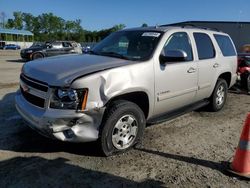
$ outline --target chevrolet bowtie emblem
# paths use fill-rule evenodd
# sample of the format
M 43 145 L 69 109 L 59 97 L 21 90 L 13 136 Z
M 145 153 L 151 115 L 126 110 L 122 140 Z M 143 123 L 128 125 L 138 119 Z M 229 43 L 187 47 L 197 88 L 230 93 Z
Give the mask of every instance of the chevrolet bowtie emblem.
M 24 92 L 28 92 L 30 88 L 26 85 L 24 83 L 22 86 Z

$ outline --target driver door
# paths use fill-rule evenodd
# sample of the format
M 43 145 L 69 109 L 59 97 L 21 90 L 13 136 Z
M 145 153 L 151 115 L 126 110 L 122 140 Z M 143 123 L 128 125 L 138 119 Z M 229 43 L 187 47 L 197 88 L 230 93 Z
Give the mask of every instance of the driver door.
M 185 106 L 191 104 L 194 100 L 198 88 L 197 85 L 197 77 L 198 73 L 197 64 L 193 57 L 193 52 L 192 47 L 188 33 L 184 32 L 176 32 L 169 36 L 165 43 L 162 53 L 170 50 L 182 50 L 187 53 L 187 57 L 185 61 L 177 62 L 160 62 L 160 57 L 159 60 L 156 64 L 155 73 L 155 84 L 156 100 L 155 104 L 156 114 L 163 114 Z

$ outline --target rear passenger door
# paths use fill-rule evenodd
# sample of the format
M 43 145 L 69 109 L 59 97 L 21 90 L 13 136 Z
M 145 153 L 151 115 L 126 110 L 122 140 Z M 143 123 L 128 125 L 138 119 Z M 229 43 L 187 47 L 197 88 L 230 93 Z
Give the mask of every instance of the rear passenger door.
M 210 96 L 212 92 L 214 87 L 214 83 L 216 82 L 217 76 L 217 70 L 220 65 L 219 64 L 216 59 L 216 52 L 211 38 L 208 34 L 199 32 L 194 32 L 193 35 L 195 41 L 197 52 L 198 75 L 198 93 L 197 91 L 196 101 L 206 98 Z
M 186 61 L 176 62 L 167 62 L 164 64 L 157 62 L 155 69 L 155 84 L 156 100 L 155 104 L 156 114 L 162 114 L 183 107 L 192 103 L 196 94 L 197 88 L 197 64 L 193 58 L 193 52 L 189 34 L 185 32 L 175 32 L 166 38 L 165 44 L 162 51 L 181 50 L 187 53 L 187 57 Z

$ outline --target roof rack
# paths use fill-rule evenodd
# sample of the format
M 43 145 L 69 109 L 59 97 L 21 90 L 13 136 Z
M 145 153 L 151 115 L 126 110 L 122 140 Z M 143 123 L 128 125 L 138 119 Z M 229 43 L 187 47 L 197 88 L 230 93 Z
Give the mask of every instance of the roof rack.
M 172 24 L 160 25 L 159 27 L 174 26 L 178 26 L 184 28 L 197 28 L 201 29 L 214 31 L 221 32 L 223 32 L 217 28 L 212 28 L 199 26 L 192 24 L 186 23 L 182 23 L 178 24 L 178 23 L 176 24 Z

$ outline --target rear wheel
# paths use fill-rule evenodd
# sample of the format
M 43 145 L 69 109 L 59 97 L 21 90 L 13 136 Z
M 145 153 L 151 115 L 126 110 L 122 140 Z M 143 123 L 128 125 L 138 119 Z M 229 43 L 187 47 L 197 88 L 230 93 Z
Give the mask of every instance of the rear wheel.
M 107 112 L 104 118 L 103 124 L 100 137 L 101 145 L 103 153 L 107 156 L 124 152 L 126 151 L 141 141 L 143 134 L 145 126 L 145 119 L 144 114 L 140 108 L 134 103 L 128 101 L 120 100 L 113 103 L 109 108 L 108 106 Z
M 215 112 L 221 110 L 224 106 L 226 102 L 228 90 L 227 82 L 223 79 L 221 79 L 219 78 L 216 84 L 213 92 L 211 97 L 210 98 L 210 110 Z
M 43 58 L 43 55 L 40 53 L 36 53 L 32 55 L 32 60 Z

